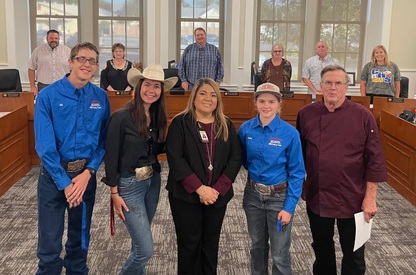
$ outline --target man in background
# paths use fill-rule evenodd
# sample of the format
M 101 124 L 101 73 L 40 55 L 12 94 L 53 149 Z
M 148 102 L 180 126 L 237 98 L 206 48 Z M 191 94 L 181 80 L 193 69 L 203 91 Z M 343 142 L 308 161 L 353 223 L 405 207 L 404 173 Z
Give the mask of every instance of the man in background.
M 71 49 L 69 47 L 60 44 L 60 36 L 57 30 L 52 29 L 47 32 L 46 39 L 47 43 L 36 48 L 33 52 L 28 64 L 28 75 L 30 86 L 30 91 L 36 95 L 42 89 L 48 85 L 62 78 L 65 74 L 69 72 L 70 68 L 68 64 Z M 36 87 L 36 81 L 38 82 Z
M 328 47 L 325 41 L 319 41 L 316 45 L 316 55 L 306 60 L 303 67 L 302 78 L 303 82 L 307 85 L 309 94 L 313 94 L 311 95 L 314 102 L 317 94 L 322 94 L 320 88 L 320 84 L 321 78 L 320 74 L 323 68 L 331 64 L 340 65 L 339 61 L 332 57 L 327 55 L 328 51 Z
M 96 172 L 103 161 L 105 148 L 106 127 L 110 114 L 110 107 L 107 95 L 104 90 L 89 82 L 98 67 L 98 49 L 92 43 L 86 42 L 77 45 L 72 49 L 68 61 L 71 72 L 47 87 L 38 95 L 36 101 L 34 125 L 36 150 L 41 161 L 40 172 L 38 182 L 38 242 L 37 255 L 39 259 L 37 274 L 60 275 L 64 266 L 67 274 L 88 274 L 87 259 L 92 212 L 95 200 L 96 184 Z M 65 254 L 63 260 L 60 256 L 62 251 L 62 239 L 64 231 L 65 211 L 68 215 L 67 240 L 65 244 Z
M 181 80 L 183 90 L 191 90 L 198 79 L 205 78 L 210 78 L 214 80 L 219 87 L 224 77 L 224 70 L 221 55 L 217 47 L 207 42 L 206 30 L 200 27 L 195 29 L 194 33 L 196 42 L 188 46 L 184 51 L 181 58 L 179 70 L 179 76 Z
M 312 246 L 315 253 L 315 261 L 313 265 L 313 275 L 337 275 L 334 239 L 334 226 L 337 225 L 343 256 L 342 261 L 341 274 L 349 274 L 360 275 L 365 274 L 365 264 L 364 245 L 353 252 L 356 232 L 354 214 L 363 212 L 364 220 L 368 223 L 377 213 L 376 199 L 378 183 L 387 180 L 386 166 L 377 125 L 371 112 L 364 107 L 347 99 L 345 95 L 348 87 L 349 81 L 348 75 L 340 65 L 329 65 L 323 69 L 321 75 L 322 79 L 320 84 L 324 100 L 306 105 L 299 111 L 296 126 L 300 133 L 304 156 L 307 177 L 304 184 L 302 198 L 306 200 L 307 212 L 313 240 Z

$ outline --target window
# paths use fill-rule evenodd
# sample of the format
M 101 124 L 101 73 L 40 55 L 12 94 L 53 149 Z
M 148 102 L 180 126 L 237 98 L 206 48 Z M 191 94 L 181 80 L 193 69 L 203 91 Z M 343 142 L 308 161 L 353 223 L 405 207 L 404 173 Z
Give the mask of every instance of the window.
M 180 57 L 186 47 L 190 44 L 194 43 L 194 28 L 201 27 L 205 29 L 207 34 L 207 42 L 212 44 L 218 47 L 221 53 L 223 47 L 222 43 L 224 15 L 224 0 L 182 0 L 178 2 L 177 12 L 180 19 L 178 32 L 180 39 L 178 39 L 177 51 L 177 60 L 180 60 Z
M 35 0 L 30 2 L 30 10 L 35 12 L 31 12 L 31 26 L 36 26 L 31 36 L 32 41 L 32 50 L 38 46 L 46 43 L 46 34 L 48 30 L 55 29 L 60 32 L 61 43 L 66 45 L 71 48 L 78 43 L 79 21 L 79 0 Z
M 126 59 L 134 63 L 140 62 L 142 58 L 142 42 L 139 35 L 142 33 L 142 17 L 143 5 L 142 0 L 95 0 L 96 8 L 93 10 L 98 13 L 98 21 L 97 28 L 94 33 L 98 34 L 98 45 L 100 53 L 99 59 L 100 67 L 100 71 L 105 65 L 107 60 L 112 59 L 112 45 L 115 43 L 122 43 L 126 48 Z
M 328 54 L 338 59 L 347 71 L 356 73 L 356 75 L 360 75 L 362 60 L 362 52 L 359 50 L 363 48 L 366 16 L 367 4 L 367 0 L 320 0 L 319 9 L 319 39 L 327 42 L 329 50 Z
M 257 56 L 256 63 L 260 65 L 267 59 L 271 58 L 271 54 L 272 46 L 277 43 L 282 44 L 285 49 L 285 53 L 284 58 L 290 61 L 292 65 L 292 80 L 299 80 L 301 77 L 302 58 L 305 17 L 305 0 L 259 0 L 257 19 L 258 17 L 258 36 L 256 40 Z

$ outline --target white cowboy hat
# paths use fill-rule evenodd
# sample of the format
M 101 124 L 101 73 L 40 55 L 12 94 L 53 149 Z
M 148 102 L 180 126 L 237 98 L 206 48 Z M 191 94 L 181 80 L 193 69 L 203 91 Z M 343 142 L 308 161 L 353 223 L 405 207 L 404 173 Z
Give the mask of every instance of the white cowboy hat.
M 130 85 L 131 85 L 135 88 L 139 82 L 141 78 L 158 81 L 164 84 L 164 91 L 167 91 L 171 89 L 177 83 L 178 79 L 178 77 L 171 77 L 167 79 L 164 78 L 164 72 L 161 65 L 157 64 L 150 64 L 142 73 L 137 69 L 135 68 L 131 68 L 128 72 L 127 79 Z

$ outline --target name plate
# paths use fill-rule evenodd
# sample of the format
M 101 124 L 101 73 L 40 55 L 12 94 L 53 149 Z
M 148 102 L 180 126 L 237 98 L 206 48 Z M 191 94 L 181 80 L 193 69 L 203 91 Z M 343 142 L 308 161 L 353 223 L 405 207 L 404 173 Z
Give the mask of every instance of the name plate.
M 116 90 L 115 95 L 121 96 L 122 95 L 131 95 L 131 91 L 117 91 Z
M 387 98 L 388 103 L 389 102 L 402 103 L 404 102 L 404 98 L 389 98 L 391 97 Z
M 7 92 L 2 94 L 4 98 L 5 97 L 20 97 L 20 94 L 22 93 L 18 92 Z
M 226 96 L 239 96 L 239 92 L 236 92 L 228 91 L 223 94 Z
M 171 90 L 169 91 L 170 95 L 185 95 L 185 91 L 183 90 Z
M 294 92 L 282 92 L 282 98 L 293 98 L 294 96 Z

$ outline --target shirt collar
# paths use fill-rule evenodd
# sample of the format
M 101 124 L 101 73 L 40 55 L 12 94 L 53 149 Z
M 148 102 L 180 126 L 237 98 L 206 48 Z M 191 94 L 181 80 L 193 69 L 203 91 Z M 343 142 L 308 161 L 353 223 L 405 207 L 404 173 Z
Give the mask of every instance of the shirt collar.
M 272 131 L 276 129 L 281 123 L 281 119 L 280 119 L 279 115 L 276 115 L 274 119 L 266 126 L 264 127 L 267 127 L 271 129 Z M 260 114 L 257 114 L 255 120 L 255 127 L 263 127 L 260 120 L 259 115 Z

